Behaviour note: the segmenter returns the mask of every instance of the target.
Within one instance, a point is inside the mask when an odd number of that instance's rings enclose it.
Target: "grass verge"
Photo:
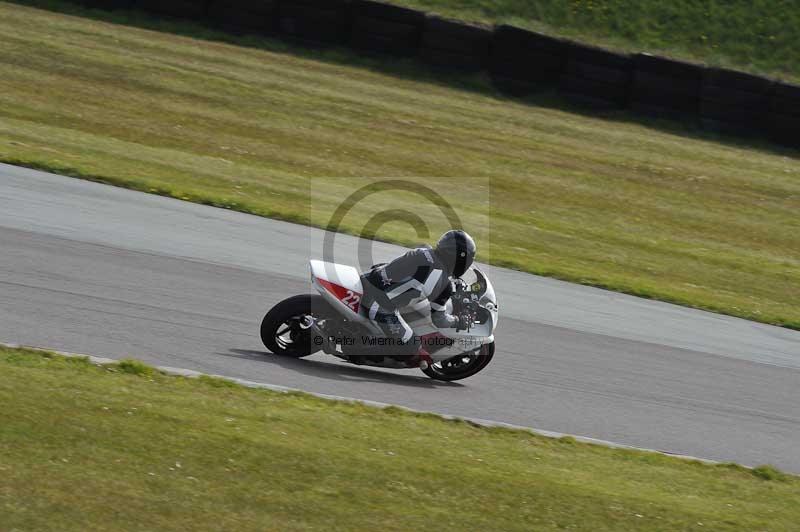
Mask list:
[[[531,0],[390,0],[394,3],[434,12],[462,20],[487,23],[506,23],[628,51],[645,51],[662,53],[676,57],[792,79],[800,81],[800,56],[796,52],[796,44],[800,39],[800,5],[792,1],[754,0],[678,0],[671,2],[660,2],[656,0]]]
[[[544,275],[800,329],[800,170],[795,153],[759,145],[753,147],[687,129],[655,130],[622,114],[583,116],[562,108],[537,106],[500,97],[480,78],[462,79],[463,89],[441,84],[435,74],[415,65],[360,58],[341,50],[315,51],[266,40],[233,38],[197,26],[153,20],[138,14],[102,15],[106,22],[0,2],[0,160],[184,199],[324,227],[338,198],[378,177],[414,179],[443,192],[480,238],[480,257],[493,263]],[[372,214],[383,207],[418,209],[414,196],[402,195],[376,200],[353,210],[341,228],[358,234]],[[379,239],[408,244],[418,239],[406,226],[394,224],[373,233]],[[57,2],[43,2],[77,14],[91,13]],[[154,27],[162,32],[116,24],[107,20]]]
[[[0,347],[0,530],[110,530],[424,530],[538,530],[554,528],[585,530],[790,530],[800,519],[800,480],[767,466],[751,470],[732,465],[712,466],[651,453],[618,450],[578,443],[570,438],[554,440],[519,431],[483,428],[434,416],[324,400],[305,395],[249,389],[218,380],[168,377],[135,361],[97,367],[86,360]]]

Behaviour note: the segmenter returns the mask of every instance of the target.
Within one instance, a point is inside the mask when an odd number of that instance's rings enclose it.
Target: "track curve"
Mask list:
[[[800,473],[800,336],[798,332],[496,268],[489,268],[503,309],[495,359],[484,372],[461,383],[438,383],[417,372],[392,372],[346,365],[321,355],[295,361],[267,355],[259,341],[258,324],[264,312],[280,298],[310,291],[305,263],[311,249],[319,249],[323,231],[0,164],[0,341],[42,346],[115,358],[130,356],[155,364],[184,368],[325,393],[396,404],[454,415],[482,418],[747,465],[770,463]],[[357,239],[340,236],[336,247],[344,253],[356,252]],[[389,258],[401,248],[378,244],[376,260]]]

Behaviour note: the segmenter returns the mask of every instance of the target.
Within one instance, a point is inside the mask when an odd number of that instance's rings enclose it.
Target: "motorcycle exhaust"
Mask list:
[[[342,357],[341,354],[336,350],[336,346],[323,332],[317,323],[314,317],[306,314],[300,321],[300,328],[304,330],[309,330],[311,333],[310,340],[316,344],[317,344],[316,338],[322,338],[322,351],[328,354]]]

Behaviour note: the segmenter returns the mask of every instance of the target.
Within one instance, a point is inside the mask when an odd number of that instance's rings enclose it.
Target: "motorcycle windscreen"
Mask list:
[[[476,327],[472,332],[477,335],[482,334],[491,335],[496,327],[498,318],[498,306],[493,286],[486,275],[479,268],[471,267],[461,279],[468,283],[469,290],[477,300],[482,310],[479,314],[479,322],[483,324]]]
[[[461,278],[468,284],[470,291],[476,294],[481,305],[484,306],[489,303],[496,308],[497,304],[495,293],[493,286],[486,275],[478,268],[472,267]]]

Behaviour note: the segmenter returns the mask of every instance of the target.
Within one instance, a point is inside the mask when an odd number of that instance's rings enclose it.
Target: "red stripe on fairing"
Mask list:
[[[362,294],[348,289],[342,286],[329,281],[317,278],[316,280],[327,290],[332,294],[355,312],[358,313]]]

